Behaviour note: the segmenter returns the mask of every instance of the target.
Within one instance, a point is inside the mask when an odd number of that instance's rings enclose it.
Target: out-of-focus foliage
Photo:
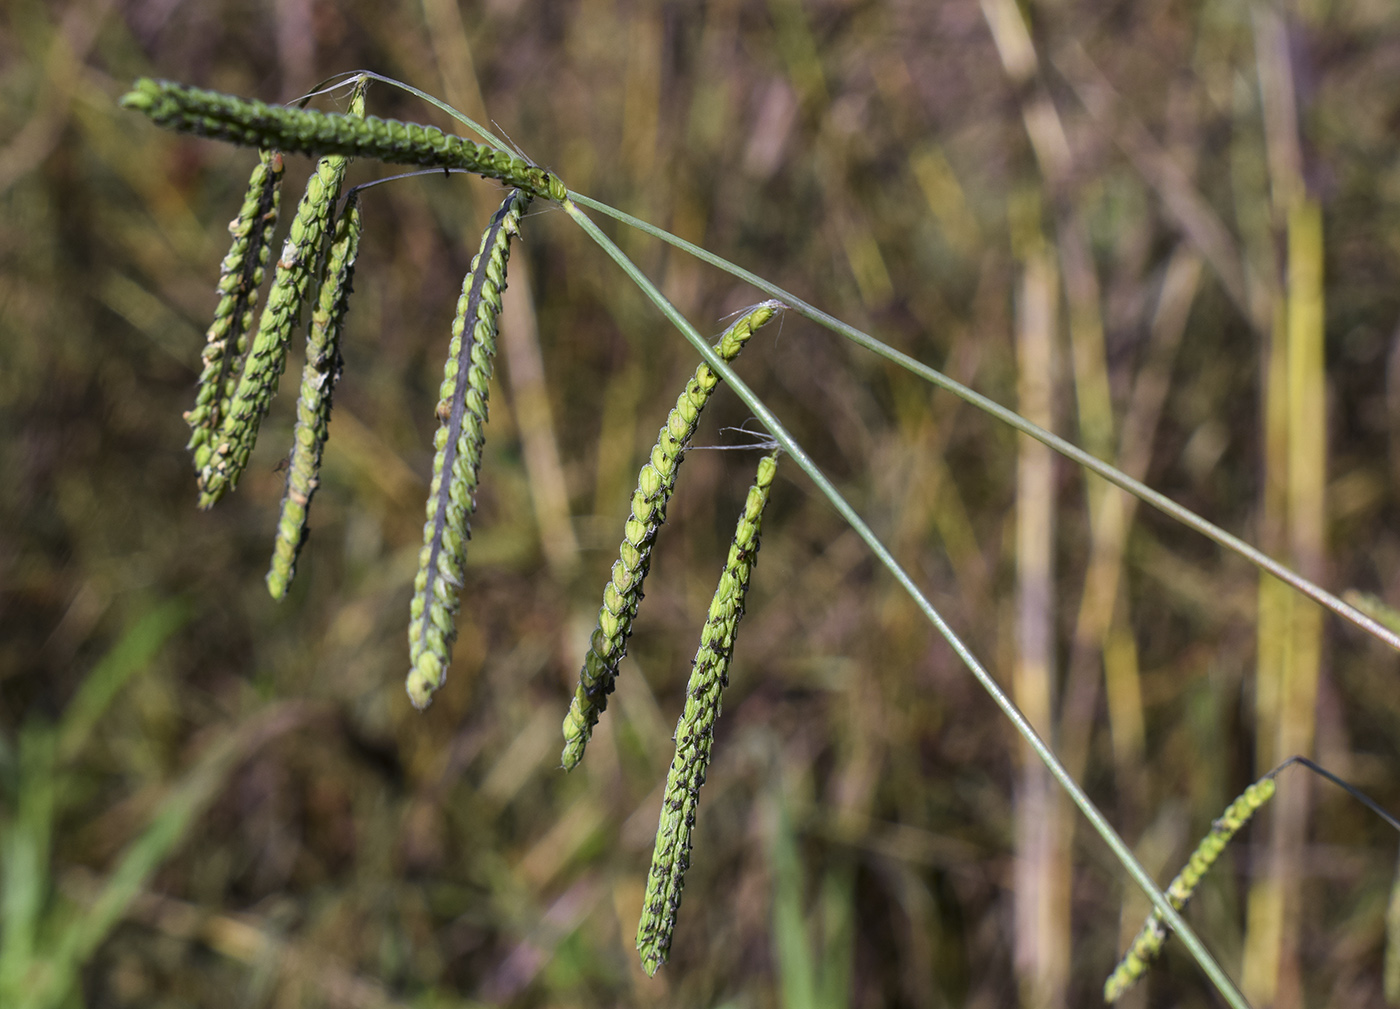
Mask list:
[[[1016,349],[1033,305],[1048,304],[1047,410],[1055,429],[1125,464],[1128,443],[1152,485],[1285,557],[1294,545],[1266,520],[1268,351],[1307,232],[1298,199],[1320,207],[1327,406],[1323,550],[1308,574],[1400,602],[1400,353],[1391,340],[1400,314],[1400,9],[1380,0],[1288,5],[1274,20],[1242,4],[1027,4],[1025,37],[1006,27],[1010,0],[787,0],[349,3],[10,0],[0,8],[0,771],[0,833],[20,836],[26,745],[61,718],[98,663],[154,603],[182,599],[190,621],[114,696],[65,770],[37,905],[83,914],[199,755],[246,738],[288,701],[313,713],[230,764],[215,794],[80,973],[89,1006],[1004,1005],[1034,999],[1032,939],[1016,909],[1026,777],[1014,735],[891,580],[787,466],[775,489],[701,806],[670,965],[647,980],[631,947],[687,668],[754,460],[732,452],[688,454],[617,689],[578,771],[558,771],[559,733],[640,462],[695,356],[566,218],[537,201],[515,250],[452,675],[426,714],[408,704],[406,624],[453,300],[499,189],[455,176],[402,181],[364,193],[365,228],[313,528],[286,601],[273,603],[263,586],[290,441],[298,349],[238,492],[199,513],[185,425],[226,236],[256,154],[157,130],[113,101],[140,74],[287,102],[335,72],[365,67],[414,83],[501,131],[572,186],[702,243],[1013,406],[1026,391]],[[1085,479],[1055,463],[1048,632],[1050,736],[1158,879],[1169,879],[1213,816],[1261,772],[1254,570],[1145,510],[1125,538],[1116,635],[1075,640],[1092,541]],[[1004,681],[1012,684],[1026,594],[1017,518],[1018,440],[968,408],[789,315],[754,338],[740,367]],[[1290,940],[1275,973],[1279,1004],[1378,1004],[1394,837],[1342,793],[1318,790],[1296,826]],[[1313,755],[1393,809],[1400,808],[1396,657],[1347,628],[1325,622]],[[1098,842],[1066,831],[1062,907],[1070,957],[1043,1004],[1089,1004],[1146,910]],[[1230,972],[1240,974],[1247,881],[1277,863],[1266,810],[1202,887],[1190,916]],[[648,239],[619,240],[690,318],[713,334],[756,293]],[[1172,942],[1145,982],[1154,1004],[1215,1005],[1197,969]],[[449,126],[440,112],[376,84],[369,112]],[[720,390],[697,439],[717,444],[746,414]],[[288,192],[299,192],[310,163],[288,158]],[[1099,321],[1102,370],[1082,339]],[[357,162],[350,184],[388,173]]]

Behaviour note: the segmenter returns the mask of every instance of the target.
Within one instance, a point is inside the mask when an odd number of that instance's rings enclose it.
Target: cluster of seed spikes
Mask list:
[[[580,761],[592,732],[612,690],[638,608],[654,542],[665,516],[685,448],[698,426],[700,415],[719,382],[719,376],[702,362],[671,410],[647,461],[641,469],[624,530],[619,559],[614,563],[573,700],[563,725],[565,744],[561,757],[562,767],[571,771]],[[767,301],[751,307],[725,331],[713,349],[726,363],[735,359],[754,332],[782,310],[781,302]]]
[[[236,384],[222,380],[211,392],[202,387],[190,416],[201,507],[209,508],[236,485],[248,462],[258,432],[283,371],[291,337],[314,278],[322,266],[324,241],[333,228],[333,218],[348,160],[339,154],[321,158],[306,185],[281,253],[266,304],[260,316],[256,333],[241,360],[242,372]],[[225,269],[237,258],[245,265],[250,254],[234,255],[241,241],[256,246],[258,264],[251,273],[259,280],[275,218],[276,199],[271,200],[272,210],[243,237],[243,213],[234,223],[234,249],[225,260]],[[241,324],[250,321],[257,286],[241,283],[251,272],[245,267],[239,276],[226,273],[219,286],[234,285],[247,300],[242,317],[229,328],[241,352],[247,346]],[[205,359],[205,376],[216,369],[221,376],[240,364],[228,355],[227,336],[215,352],[215,332],[221,325],[216,315]],[[266,159],[255,168],[244,207],[244,214],[258,201],[266,201],[269,172]],[[363,113],[363,86],[357,86],[351,100],[351,112]],[[216,398],[210,409],[200,410],[200,402]],[[278,170],[271,184],[281,177]]]
[[[284,598],[303,542],[329,425],[332,394],[342,368],[340,342],[361,230],[358,193],[351,191],[337,217],[335,210],[348,160],[356,156],[427,167],[467,169],[513,187],[488,225],[459,297],[437,410],[434,464],[409,625],[410,661],[407,694],[420,709],[443,683],[452,645],[488,414],[488,395],[511,240],[534,196],[563,202],[569,194],[558,178],[513,155],[423,126],[364,117],[364,77],[356,80],[348,116],[280,106],[148,79],[139,80],[121,102],[168,128],[260,148],[241,213],[230,226],[234,244],[223,262],[215,320],[209,329],[196,405],[187,413],[202,508],[211,506],[240,480],[282,373],[292,332],[316,281],[295,432],[267,587],[274,598]],[[777,464],[776,449],[760,461],[696,652],[665,792],[637,943],[648,975],[666,963],[686,872],[699,795],[708,767],[713,734]],[[576,767],[611,690],[641,600],[652,548],[674,489],[680,462],[720,376],[701,363],[674,406],[641,473],[578,687],[564,724],[564,768]],[[284,152],[320,157],[292,222],[255,333],[252,320],[277,221]],[[782,310],[781,302],[767,301],[749,309],[722,334],[714,349],[726,363],[735,359],[754,332]]]
[[[440,421],[421,560],[411,611],[408,693],[420,708],[441,683],[449,658],[487,414],[487,397],[510,240],[534,194],[561,199],[568,193],[558,179],[512,155],[444,134],[430,127],[364,117],[364,77],[353,88],[348,116],[279,106],[142,78],[121,101],[166,127],[258,147],[261,152],[238,217],[230,225],[234,243],[223,261],[215,319],[209,330],[195,407],[187,413],[201,506],[207,509],[238,484],[284,367],[293,330],[316,282],[287,478],[267,585],[273,598],[284,598],[307,533],[308,510],[318,484],[334,388],[342,370],[340,335],[347,309],[362,224],[358,196],[352,190],[338,216],[335,211],[350,156],[437,167],[461,168],[516,184],[489,225],[463,286],[437,410]],[[291,224],[257,328],[253,332],[254,311],[277,222],[283,155],[288,151],[320,156]]]

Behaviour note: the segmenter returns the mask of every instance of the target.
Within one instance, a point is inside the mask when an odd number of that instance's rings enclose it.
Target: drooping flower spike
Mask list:
[[[220,298],[207,334],[195,406],[183,416],[192,429],[188,447],[192,452],[197,473],[207,464],[220,428],[230,406],[238,378],[238,371],[248,350],[248,338],[278,216],[283,160],[281,153],[264,150],[252,173],[241,210],[229,226],[233,244],[222,262],[217,290]]]
[[[440,423],[435,439],[435,453],[425,527],[409,622],[410,666],[406,687],[413,704],[422,709],[444,681],[456,632],[455,619],[463,577],[470,516],[473,511],[488,411],[489,382],[492,375],[501,295],[505,287],[511,236],[518,234],[519,222],[531,199],[529,193],[515,188],[508,196],[488,224],[459,296],[437,412]]]
[[[756,563],[760,540],[762,519],[776,473],[777,452],[762,458],[738,522],[726,563],[712,600],[689,678],[684,708],[675,733],[676,749],[667,778],[636,943],[644,970],[651,976],[667,960],[690,857],[691,837],[698,808],[699,792],[707,775],[715,725],[721,710],[722,690],[728,685],[728,670],[751,576]]]
[[[337,153],[320,159],[311,175],[292,222],[242,375],[198,478],[201,508],[209,508],[237,484],[250,458],[253,446],[285,365],[289,342],[320,261],[349,157]],[[359,84],[351,97],[351,119],[363,112],[363,84]]]
[[[297,557],[307,537],[308,514],[312,497],[319,485],[319,472],[328,432],[334,388],[342,371],[341,339],[362,227],[358,193],[351,191],[336,224],[308,334],[306,356],[297,408],[297,419],[271,565],[266,580],[271,596],[282,599],[294,574]]]
[[[565,744],[561,757],[562,766],[570,771],[581,759],[592,732],[612,690],[638,608],[655,538],[663,522],[684,450],[699,424],[699,417],[720,379],[704,362],[698,368],[670,412],[647,462],[641,469],[619,553],[605,588],[596,627],[580,672],[579,683],[563,725]],[[713,349],[726,363],[736,358],[753,333],[783,309],[781,301],[765,301],[747,310],[721,337]]]
[[[1173,908],[1180,910],[1184,908],[1205,874],[1213,865],[1233,837],[1275,793],[1276,785],[1272,776],[1267,776],[1248,787],[1225,811],[1198,845],[1179,874],[1172,880],[1165,893]],[[1104,985],[1104,1002],[1114,1003],[1145,974],[1149,966],[1158,956],[1169,933],[1160,911],[1155,908]]]
[[[1305,757],[1294,755],[1249,787],[1229,806],[1194,850],[1186,865],[1164,891],[1174,909],[1183,909],[1206,874],[1235,835],[1275,793],[1277,775],[1293,764],[1299,764],[1342,788],[1400,832],[1400,822],[1372,799],[1341,778]],[[1114,1003],[1141,978],[1159,955],[1169,933],[1159,910],[1154,909],[1103,987],[1105,1003]]]

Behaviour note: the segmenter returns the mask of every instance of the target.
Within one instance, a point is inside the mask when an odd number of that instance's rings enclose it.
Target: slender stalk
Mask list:
[[[1247,1009],[1248,1003],[1119,836],[988,671],[942,617],[867,524],[837,490],[777,418],[627,256],[569,199],[563,200],[563,209],[620,267],[657,306],[751,410],[885,566],[964,663],[1078,807],[1137,884],[1141,887],[1232,1009]],[[785,301],[789,296],[763,281],[759,286]],[[923,365],[918,366],[939,377],[939,384],[952,381]],[[803,314],[817,311],[809,306]],[[999,406],[998,411],[1015,416]]]
[[[337,75],[326,82],[338,79],[350,79],[361,77],[382,82],[411,94],[441,110],[455,120],[465,125],[493,147],[503,150],[507,145],[477,122],[454,108],[445,102],[420,89],[399,80],[368,70],[356,70]]]
[[[1037,440],[1071,460],[1229,550],[1382,641],[1400,652],[1400,635],[1258,549],[1105,462],[925,364],[885,344],[866,333],[818,309],[802,299],[751,272],[648,223],[591,198],[570,191],[564,209],[571,203],[594,209],[672,245],[748,283],[783,302],[794,311],[893,362],[933,384],[957,396],[1000,421]]]

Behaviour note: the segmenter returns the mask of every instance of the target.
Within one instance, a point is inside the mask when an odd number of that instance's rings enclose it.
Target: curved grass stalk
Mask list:
[[[456,633],[455,620],[464,571],[466,542],[470,535],[469,517],[473,512],[487,418],[489,383],[493,368],[497,323],[506,276],[510,237],[518,233],[519,221],[532,198],[517,188],[511,191],[490,221],[466,278],[459,298],[437,411],[440,423],[435,439],[435,453],[424,532],[409,621],[410,665],[406,688],[413,705],[423,709],[444,681]]]
[[[721,710],[722,691],[728,684],[728,669],[760,543],[762,516],[768,501],[777,467],[777,451],[762,458],[738,521],[725,566],[711,603],[687,686],[685,705],[675,733],[676,747],[665,786],[646,893],[636,939],[644,970],[650,977],[667,961],[687,870],[700,790],[707,775],[715,725]]]
[[[270,593],[276,599],[282,599],[294,575],[297,558],[306,539],[309,507],[319,483],[319,472],[328,431],[334,389],[342,370],[341,338],[361,232],[361,217],[357,193],[351,193],[337,222],[309,332],[286,488],[282,502],[271,567],[265,579]]]
[[[573,700],[563,723],[565,746],[560,759],[565,771],[577,766],[614,685],[640,601],[654,541],[664,520],[684,451],[698,425],[702,411],[719,382],[719,377],[702,361],[669,414],[649,458],[640,471],[617,562],[613,566]],[[752,307],[725,331],[713,349],[726,362],[733,361],[753,334],[784,307],[777,301],[768,301]]]
[[[570,199],[564,200],[563,209],[602,248],[661,311],[744,402],[884,565],[966,666],[1067,793],[1138,886],[1145,892],[1232,1009],[1249,1009],[1246,1000],[1115,831],[996,681],[931,603],[861,517],[830,482],[778,419],[636,266]]]
[[[927,365],[891,347],[757,275],[677,236],[599,201],[570,191],[567,195],[570,202],[593,209],[682,250],[784,302],[792,310],[955,395],[998,420],[1043,443],[1056,452],[1236,554],[1400,652],[1400,634],[1260,551],[1255,547],[1182,506],[1125,473]]]

